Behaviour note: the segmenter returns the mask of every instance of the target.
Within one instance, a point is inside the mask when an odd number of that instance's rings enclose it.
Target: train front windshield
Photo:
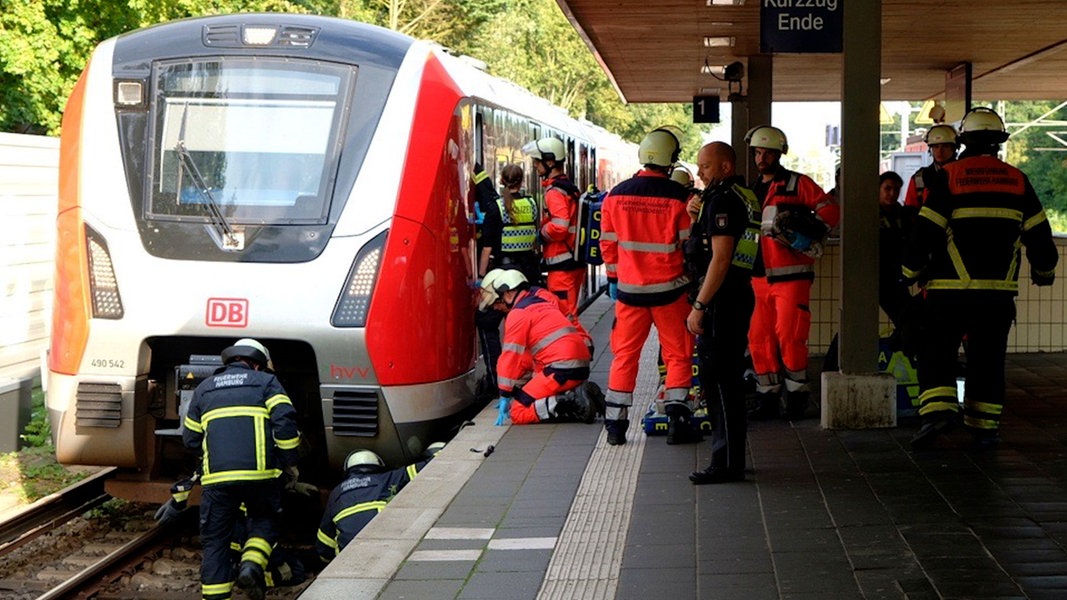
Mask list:
[[[238,58],[213,58],[157,63],[154,75],[154,167],[146,214],[151,219],[161,221],[206,221],[229,230],[235,226],[261,224],[322,224],[328,219],[332,180],[337,167],[337,141],[345,122],[342,116],[355,69],[311,61]]]

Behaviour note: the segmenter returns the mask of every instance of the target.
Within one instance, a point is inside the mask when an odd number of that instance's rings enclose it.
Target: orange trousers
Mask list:
[[[669,305],[652,307],[638,307],[615,302],[615,322],[611,336],[611,347],[613,355],[609,376],[609,390],[631,394],[636,384],[640,355],[653,323],[657,328],[663,358],[666,368],[665,386],[668,390],[681,388],[687,392],[692,385],[692,359],[694,339],[686,328],[686,319],[690,310],[690,306],[684,294]]]
[[[579,294],[587,272],[584,268],[566,271],[548,271],[546,281],[546,288],[559,298],[560,309],[567,318],[573,322],[578,322],[577,313]]]
[[[808,280],[798,280],[768,283],[766,277],[752,277],[752,284],[755,300],[755,306],[750,325],[748,338],[753,367],[760,384],[779,383],[779,374],[784,370],[785,379],[805,383],[808,361],[808,341],[811,319],[809,303],[812,282]]]
[[[588,378],[588,372],[586,368],[586,377],[582,379],[566,379],[562,381],[556,376],[540,372],[536,373],[531,380],[515,391],[515,397],[510,405],[509,415],[514,425],[540,423],[549,411],[548,399],[569,390],[576,388]]]

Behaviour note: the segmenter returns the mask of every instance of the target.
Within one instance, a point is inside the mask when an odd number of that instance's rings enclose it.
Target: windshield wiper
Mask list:
[[[176,203],[181,204],[183,173],[187,173],[196,189],[205,200],[211,222],[221,241],[224,249],[239,249],[241,245],[235,231],[226,218],[203,177],[185,143],[185,134],[188,111],[188,104],[186,104],[183,113],[179,131],[178,140],[174,149],[178,156],[179,162],[176,196]]]

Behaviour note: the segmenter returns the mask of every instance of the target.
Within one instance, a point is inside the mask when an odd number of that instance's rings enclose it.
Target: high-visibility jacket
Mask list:
[[[577,214],[579,190],[565,175],[559,175],[546,180],[541,184],[545,188],[544,197],[544,208],[540,230],[540,235],[543,242],[542,255],[546,270],[551,271],[579,269],[583,266],[574,259],[574,255],[577,227]]]
[[[831,228],[837,225],[840,217],[839,205],[836,200],[825,192],[810,177],[780,167],[768,184],[758,178],[751,188],[760,199],[765,215],[771,207],[786,204],[802,205],[813,211],[820,220]],[[814,280],[814,258],[793,250],[766,236],[760,238],[760,250],[753,276],[767,276],[768,282],[803,279]]]
[[[528,196],[521,196],[512,199],[512,214],[506,210],[504,198],[498,197],[496,202],[501,218],[501,227],[499,247],[502,253],[510,253],[529,252],[535,250],[537,246],[538,229],[536,223],[537,216],[536,211],[537,207],[534,199]]]
[[[684,186],[670,179],[665,173],[643,169],[633,177],[615,186],[606,197],[602,205],[600,246],[608,280],[618,284],[618,302],[635,306],[663,306],[671,303],[685,292],[691,280],[685,268],[684,245],[690,236],[691,220],[685,209],[689,194]]]
[[[499,394],[507,399],[513,395],[514,388],[522,384],[531,373],[554,369],[588,368],[591,357],[585,338],[561,312],[558,303],[543,295],[546,291],[533,286],[520,292],[507,315],[501,355],[497,363]]]
[[[203,455],[201,484],[205,487],[274,479],[280,475],[283,467],[296,464],[300,435],[296,420],[296,412],[284,389],[273,374],[255,370],[238,361],[221,368],[201,383],[195,391],[184,422],[183,442],[187,448],[199,448]]]
[[[916,240],[907,246],[902,271],[910,279],[924,278],[927,290],[991,290],[1017,294],[1020,259],[1019,243],[1024,244],[1034,280],[1050,280],[1054,277],[1058,256],[1049,224],[1040,201],[1025,174],[994,156],[979,155],[960,159],[945,166],[928,184],[930,193],[919,214]]]
[[[329,562],[385,507],[387,503],[423,469],[430,460],[425,460],[400,468],[379,472],[366,472],[354,467],[348,472],[345,479],[331,491],[317,534],[316,552],[324,562]]]

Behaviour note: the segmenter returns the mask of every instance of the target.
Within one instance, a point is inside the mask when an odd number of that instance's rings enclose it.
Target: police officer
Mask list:
[[[686,321],[689,331],[697,336],[697,345],[700,358],[700,377],[713,427],[711,461],[707,469],[689,474],[693,484],[713,484],[744,480],[746,433],[745,391],[743,380],[748,329],[754,303],[750,278],[758,247],[761,209],[754,193],[744,186],[744,179],[735,173],[736,155],[731,146],[720,141],[703,146],[698,155],[698,174],[705,185],[704,200],[687,247],[687,262],[695,269],[700,285]]]
[[[932,163],[920,169],[913,174],[909,181],[905,196],[904,206],[910,210],[917,212],[925,202],[928,194],[928,188],[927,183],[946,165],[955,160],[958,147],[957,131],[949,124],[938,124],[931,127],[924,136],[924,141],[927,145],[932,159]]]
[[[427,447],[425,459],[405,467],[389,470],[377,454],[369,450],[357,450],[350,453],[344,463],[345,479],[332,490],[317,533],[315,549],[323,563],[328,563],[379,513],[383,510],[388,502],[415,477],[444,446],[444,442],[436,442]]]
[[[572,322],[577,320],[578,299],[586,271],[583,265],[575,260],[578,202],[580,191],[564,172],[566,150],[563,142],[557,138],[548,137],[527,143],[521,151],[532,158],[534,167],[542,180],[544,191],[544,207],[539,233],[542,243],[542,257],[547,272],[546,283],[547,289],[559,298],[562,311]]]
[[[644,166],[636,175],[614,187],[603,201],[601,229],[601,249],[609,285],[615,299],[615,323],[611,337],[612,359],[606,402],[605,428],[610,446],[625,443],[641,351],[654,322],[667,368],[664,409],[668,417],[668,443],[685,443],[699,440],[699,430],[695,429],[691,420],[693,408],[689,395],[692,379],[692,358],[693,338],[684,325],[690,308],[685,294],[691,280],[685,270],[683,245],[690,235],[691,220],[685,209],[690,192],[670,178],[670,170],[677,160],[680,149],[680,135],[664,127],[648,132],[639,146],[639,162]]]
[[[482,307],[506,312],[503,350],[498,366],[499,401],[497,425],[504,425],[508,417],[515,424],[539,423],[547,420],[592,423],[600,409],[600,389],[589,381],[590,354],[587,334],[575,328],[561,311],[556,297],[542,288],[530,285],[518,270],[497,269],[490,272],[482,282]]]
[[[255,339],[244,338],[222,351],[223,366],[196,388],[184,422],[183,441],[186,447],[201,450],[201,476],[200,534],[203,550],[201,571],[202,595],[205,600],[230,599],[233,585],[233,566],[229,553],[237,522],[242,518],[240,506],[245,505],[247,533],[236,582],[251,599],[262,600],[265,593],[264,573],[278,537],[277,522],[281,509],[281,475],[284,469],[289,474],[291,486],[298,482],[297,449],[300,443],[295,410],[284,389],[270,370],[269,351]]]
[[[919,355],[920,408],[921,427],[910,443],[916,449],[932,447],[941,435],[955,426],[959,412],[956,383],[958,349],[964,337],[967,360],[962,422],[980,448],[996,446],[1004,398],[1004,366],[1008,334],[1015,315],[1015,298],[1018,288],[1019,244],[1025,245],[1033,283],[1042,287],[1053,284],[1058,255],[1043,207],[1026,175],[998,158],[999,145],[1009,138],[999,114],[981,106],[966,113],[961,123],[959,141],[966,147],[959,160],[948,164],[927,183],[930,192],[919,214],[915,240],[906,248],[902,274],[908,279],[926,279],[925,337]]]
[[[482,279],[492,266],[494,253],[498,253],[500,242],[501,218],[498,203],[500,197],[495,188],[492,181],[481,164],[475,163],[472,181],[474,185],[477,247],[475,289],[479,288]],[[479,384],[479,394],[493,393],[497,386],[495,378],[496,364],[501,351],[500,342],[500,325],[502,320],[499,314],[494,311],[476,310],[474,317],[486,370],[486,376]]]
[[[801,224],[784,218],[787,214],[804,220],[814,218],[804,223],[809,229],[814,226],[824,232],[839,222],[839,208],[837,202],[809,177],[786,169],[780,163],[781,156],[789,152],[786,135],[776,127],[764,125],[752,128],[745,137],[759,174],[751,187],[762,205],[762,233],[752,281],[756,302],[749,332],[749,346],[757,383],[755,409],[748,414],[755,420],[774,418],[780,413],[780,396],[784,379],[787,419],[802,419],[808,405],[810,390],[807,377],[808,355],[807,344],[811,318],[809,303],[811,286],[814,279],[814,244],[809,245],[813,233],[793,230]]]

